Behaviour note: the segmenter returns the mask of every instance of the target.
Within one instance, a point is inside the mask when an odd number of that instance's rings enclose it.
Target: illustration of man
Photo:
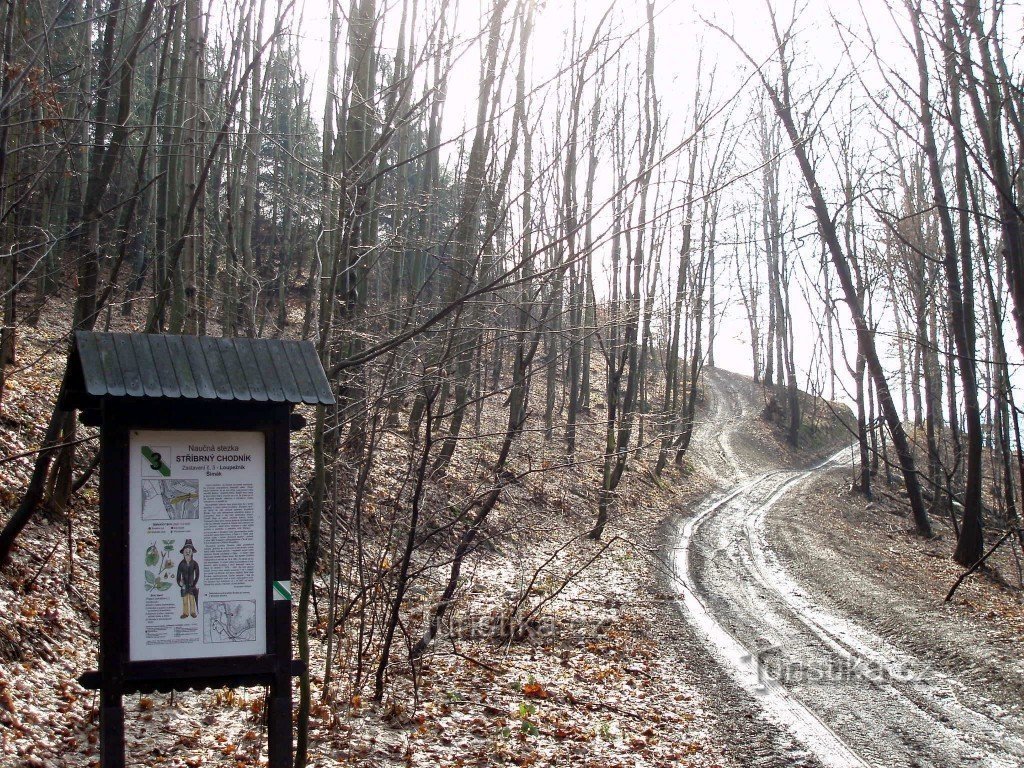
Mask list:
[[[189,537],[180,551],[183,557],[177,568],[177,583],[181,591],[182,603],[182,619],[189,617],[197,618],[197,608],[199,569],[198,563],[194,560],[194,556],[197,551]]]

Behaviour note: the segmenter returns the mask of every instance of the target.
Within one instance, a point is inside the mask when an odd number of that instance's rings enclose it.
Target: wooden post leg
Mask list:
[[[292,716],[291,677],[279,675],[270,688],[270,697],[267,716],[268,730],[268,768],[292,768]]]
[[[125,768],[124,710],[122,699],[122,692],[120,688],[112,689],[104,688],[100,695],[100,733],[99,740],[101,768]]]

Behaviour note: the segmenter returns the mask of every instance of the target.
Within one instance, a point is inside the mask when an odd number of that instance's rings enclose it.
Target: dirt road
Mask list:
[[[814,531],[816,510],[796,507],[789,501],[836,466],[850,463],[848,449],[810,469],[783,469],[744,431],[758,403],[735,376],[710,374],[710,416],[701,426],[702,461],[723,481],[723,489],[679,523],[673,558],[676,576],[685,594],[680,609],[717,662],[775,723],[783,726],[822,764],[832,766],[1024,766],[1024,727],[1019,716],[1019,685],[987,686],[979,683],[976,665],[958,666],[959,645],[976,646],[978,639],[967,632],[929,633],[924,639],[912,629],[919,621],[912,603],[902,603],[897,584],[887,591],[883,580],[873,586],[873,602],[886,604],[884,632],[874,611],[856,610],[834,589],[825,589],[852,566],[841,557],[828,558],[828,543],[794,529]],[[776,535],[771,516],[784,507],[790,536]],[[810,568],[804,550],[809,546],[816,560]],[[1002,674],[1018,674],[1014,666]]]

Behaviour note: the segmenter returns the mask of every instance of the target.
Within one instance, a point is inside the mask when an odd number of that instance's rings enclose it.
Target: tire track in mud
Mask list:
[[[820,606],[791,579],[763,533],[766,516],[784,495],[849,455],[845,450],[807,471],[774,470],[751,477],[747,462],[735,452],[730,437],[749,415],[748,403],[729,378],[711,375],[708,382],[714,393],[713,414],[700,428],[703,445],[712,447],[701,460],[720,477],[732,476],[732,486],[704,502],[679,529],[672,562],[685,596],[679,607],[718,662],[773,720],[785,726],[822,764],[842,768],[861,766],[1024,766],[1024,741],[1018,728],[1009,727],[1004,718],[989,716],[993,708],[954,677],[938,672],[869,629]],[[790,765],[789,757],[781,753],[764,764]]]
[[[712,500],[683,526],[673,563],[677,578],[684,590],[683,611],[710,648],[717,661],[729,672],[740,687],[758,699],[759,704],[773,720],[784,725],[825,765],[838,768],[861,767],[868,765],[809,709],[793,698],[785,687],[762,670],[762,660],[756,648],[752,649],[738,639],[728,624],[719,620],[723,599],[718,595],[708,595],[700,589],[692,575],[691,551],[694,535],[708,518],[724,507],[744,502],[764,486],[774,484],[779,473],[769,473],[743,483],[730,492]]]

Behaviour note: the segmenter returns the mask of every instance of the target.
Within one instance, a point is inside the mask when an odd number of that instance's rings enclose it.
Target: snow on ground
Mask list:
[[[709,494],[767,462],[790,466],[805,463],[818,446],[798,454],[787,453],[775,431],[759,419],[764,400],[743,376],[711,372],[718,394],[702,409],[690,461],[657,482],[637,463],[627,472],[615,512],[602,543],[583,538],[595,516],[601,410],[598,396],[581,429],[580,464],[562,467],[561,443],[528,433],[519,447],[515,467],[544,466],[508,487],[466,569],[452,619],[437,639],[415,688],[398,649],[382,704],[371,704],[372,684],[353,691],[352,679],[372,680],[373,670],[338,667],[326,698],[318,685],[324,666],[325,624],[314,627],[314,698],[311,765],[462,766],[474,765],[683,766],[816,765],[800,744],[762,714],[758,702],[723,673],[678,609],[679,585],[672,576],[669,555],[676,529],[667,522],[686,520]],[[13,565],[0,576],[0,759],[4,766],[89,766],[97,763],[97,697],[74,682],[80,673],[96,667],[96,480],[87,485],[67,514],[38,515],[20,540]],[[937,599],[957,572],[947,559],[948,542],[926,545],[903,534],[898,517],[845,498],[840,484],[808,487],[780,521],[779,543],[800,581],[818,569],[851,576],[811,584],[828,604],[851,612],[905,590],[914,603],[884,617],[895,626],[922,616],[921,632],[959,625],[984,636],[992,659],[1019,658],[1019,627],[1024,626],[1019,595],[974,578],[948,607]],[[262,689],[132,695],[126,699],[129,764],[151,766],[254,766],[266,763]],[[54,317],[20,339],[18,364],[5,396],[0,435],[0,502],[5,518],[27,481],[33,457],[4,460],[37,447],[62,368],[64,347],[47,327],[66,327],[66,318]],[[405,617],[414,627],[429,608],[447,569],[440,568],[418,580],[405,606]],[[478,467],[472,456],[460,452],[448,479],[430,492],[443,496],[469,493]],[[518,603],[538,611],[521,637],[508,638],[506,615]],[[294,481],[303,478],[310,460],[308,430],[296,436]],[[987,665],[975,658],[979,683],[1007,674],[995,661]],[[870,584],[888,583],[888,592],[857,593],[855,582]],[[722,441],[726,425],[742,426],[743,441]],[[831,517],[827,527],[806,516],[823,507]],[[485,410],[485,425],[500,424],[500,413]],[[335,637],[344,649],[354,640],[351,633]],[[295,563],[301,561],[302,537],[295,537]]]
[[[367,694],[344,695],[355,670],[335,669],[335,678],[347,683],[326,699],[314,684],[312,765],[594,765],[709,766],[727,764],[711,711],[715,706],[685,672],[665,630],[678,620],[671,602],[677,595],[662,587],[657,574],[665,571],[658,525],[679,505],[700,495],[711,481],[691,468],[669,471],[660,485],[644,470],[627,472],[619,502],[603,543],[583,539],[596,511],[597,468],[586,448],[601,441],[596,415],[581,429],[582,465],[532,474],[508,489],[482,547],[473,556],[453,620],[429,654],[418,689],[413,690],[400,652],[382,705],[370,705]],[[0,764],[16,766],[90,766],[97,762],[97,695],[78,686],[77,675],[96,667],[98,617],[96,612],[97,498],[93,479],[66,514],[38,515],[19,540],[13,563],[0,578]],[[126,696],[126,736],[129,765],[259,765],[266,761],[262,689]],[[62,368],[64,345],[43,328],[64,326],[60,317],[19,339],[19,363],[5,397],[0,460],[37,447]],[[31,469],[32,456],[0,464],[3,517],[16,504]],[[509,641],[500,617],[521,597],[539,610],[525,637]],[[532,459],[550,454],[553,467],[562,448],[531,434],[520,455]],[[428,582],[409,598],[410,618],[429,607],[434,585]],[[323,626],[313,642],[316,679],[323,673]],[[299,434],[297,476],[309,458]],[[457,461],[453,484],[473,466]]]

